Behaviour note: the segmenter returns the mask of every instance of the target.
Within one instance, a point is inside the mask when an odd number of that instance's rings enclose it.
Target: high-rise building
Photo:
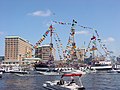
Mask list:
[[[48,45],[44,45],[38,46],[35,50],[35,57],[37,58],[41,58],[43,60],[50,60],[51,56],[53,56],[54,60],[56,60],[55,51],[54,47],[51,52],[51,48],[49,44]]]
[[[31,58],[32,56],[32,52],[33,48],[32,44],[31,44],[26,40],[25,40],[18,36],[6,36],[5,39],[5,62],[7,60],[14,61],[18,60],[19,61],[23,59],[24,58]]]

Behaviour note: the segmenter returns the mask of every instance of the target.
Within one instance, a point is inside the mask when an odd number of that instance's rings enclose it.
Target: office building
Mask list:
[[[50,46],[48,43],[48,45],[44,45],[38,46],[35,50],[35,57],[37,58],[41,58],[43,60],[50,60],[50,56],[53,56],[54,59],[51,60],[56,60],[55,49],[53,47],[52,52]]]
[[[18,36],[6,36],[5,39],[5,61],[19,61],[23,59],[24,58],[31,58],[32,57],[32,53],[33,47],[27,40],[25,40],[22,38]]]

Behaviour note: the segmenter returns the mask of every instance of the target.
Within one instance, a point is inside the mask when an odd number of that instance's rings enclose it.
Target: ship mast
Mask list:
[[[72,47],[71,49],[72,53],[71,58],[73,61],[76,57],[76,52],[75,47],[76,49],[75,36],[75,27],[77,22],[74,20],[73,20],[71,29],[71,33],[69,34],[71,34],[72,42]]]
[[[53,31],[54,29],[52,25],[51,24],[49,28],[50,32],[50,61],[53,61],[54,59],[52,52],[53,46],[52,39]]]

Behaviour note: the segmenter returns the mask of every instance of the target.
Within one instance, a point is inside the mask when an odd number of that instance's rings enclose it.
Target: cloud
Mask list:
[[[53,13],[49,10],[45,10],[47,11],[36,11],[28,14],[28,15],[35,16],[41,16],[45,17],[53,15],[51,14]]]
[[[108,38],[102,41],[109,43],[116,41],[115,40],[113,37],[108,37]]]
[[[5,32],[0,32],[0,35],[3,35],[4,33]]]
[[[76,31],[75,34],[82,34],[86,35],[90,33],[87,31]]]

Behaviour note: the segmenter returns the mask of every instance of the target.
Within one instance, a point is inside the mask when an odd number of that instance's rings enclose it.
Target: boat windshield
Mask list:
[[[74,76],[72,77],[77,76],[81,77],[82,75],[83,74],[78,74],[72,73],[74,74],[63,74],[62,77],[67,77]]]

